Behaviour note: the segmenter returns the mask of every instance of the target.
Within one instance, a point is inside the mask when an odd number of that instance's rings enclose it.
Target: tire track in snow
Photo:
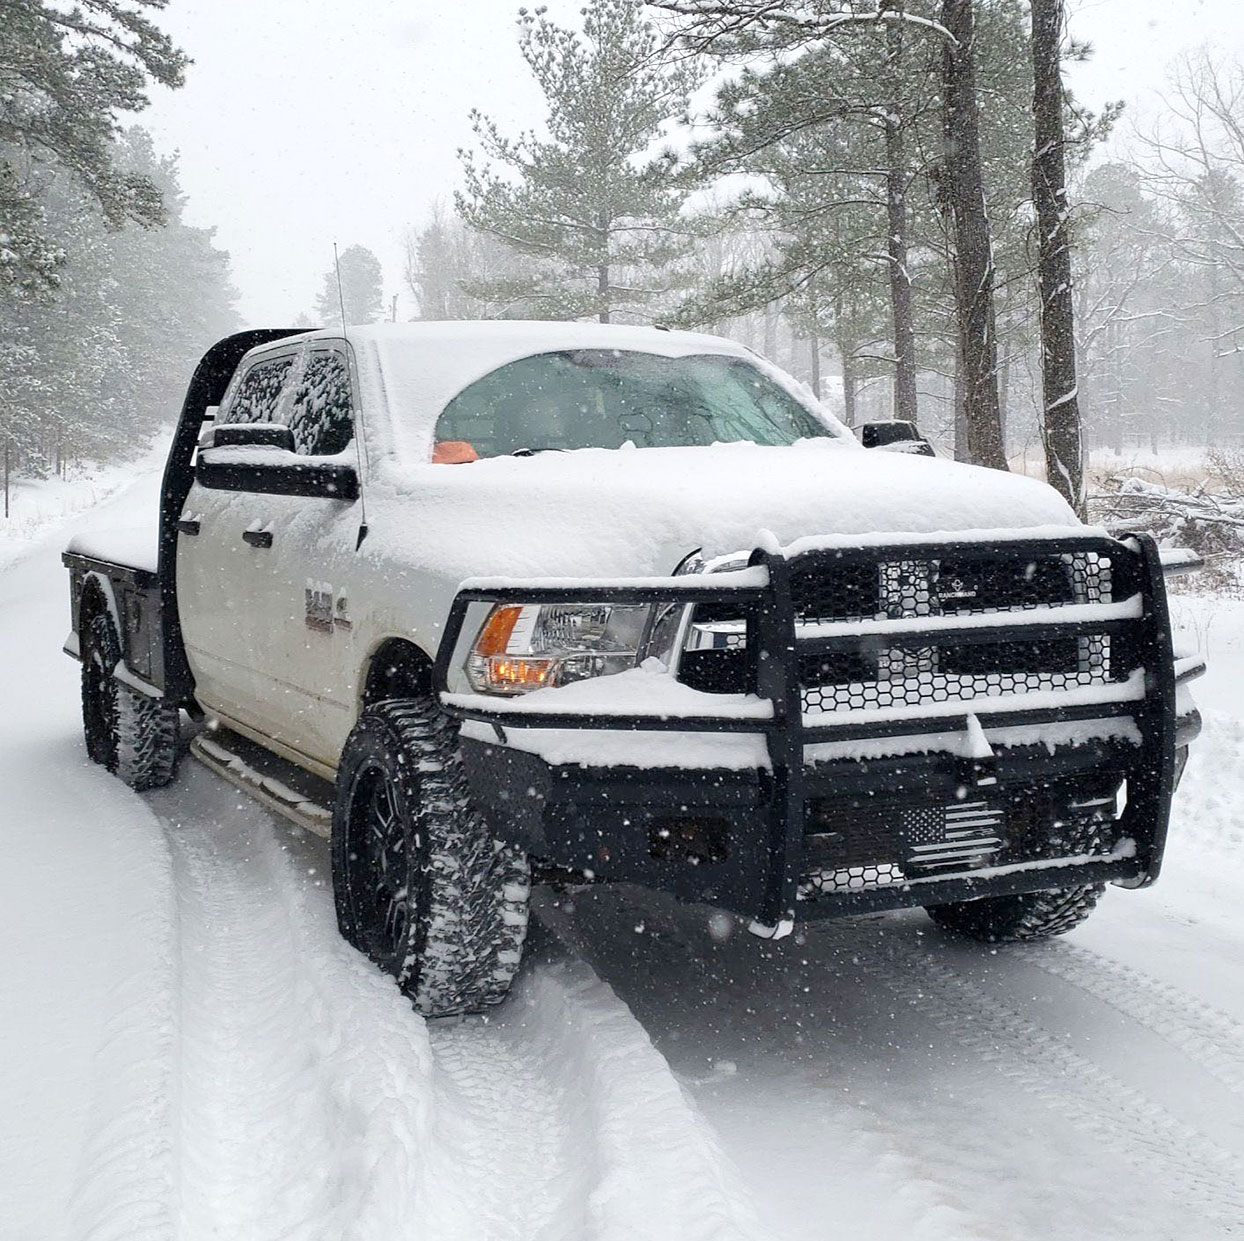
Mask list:
[[[961,1241],[994,1241],[998,1235],[994,1223],[980,1214],[977,1202],[945,1181],[906,1133],[887,1123],[881,1115],[828,1101],[822,1123],[849,1147],[856,1167],[867,1166],[871,1174],[879,1174],[889,1200],[901,1203],[907,1220],[904,1236],[953,1237]],[[699,918],[693,907],[680,906],[651,893],[635,890],[628,894],[632,899],[610,911],[607,934],[624,935],[634,928],[636,910],[641,909],[647,953],[660,955],[664,964],[655,970],[658,976],[668,967],[670,979],[680,976],[692,962],[699,986],[719,987],[723,996],[739,990],[764,995],[764,979],[754,977],[753,970],[764,965],[753,958],[732,958],[726,970],[699,929]],[[572,900],[544,899],[538,907],[540,921],[572,951],[588,960],[594,955],[593,944],[576,919]],[[700,1088],[722,1081],[712,1072],[706,1077],[683,1077],[687,1085]],[[763,948],[759,940],[752,947]]]
[[[1148,1176],[1162,1176],[1189,1207],[1223,1224],[1234,1225],[1244,1218],[1244,1162],[1137,1090],[1064,1044],[1057,1035],[1012,1006],[992,996],[941,959],[914,945],[897,947],[888,963],[898,970],[861,962],[861,972],[918,1010],[968,1050],[1067,1119],[1068,1123],[1096,1138]]]
[[[274,840],[244,827],[199,821],[173,837],[175,862],[181,884],[184,967],[179,1148],[181,1152],[180,1234],[188,1241],[201,1237],[298,1238],[395,1236],[422,1212],[425,1188],[418,1173],[427,1125],[425,1083],[432,1067],[423,1026],[409,1020],[400,999],[299,926],[279,872],[289,868]]]
[[[512,1024],[507,1009],[492,1017],[452,1023],[430,1022],[430,1036],[435,1062],[437,1113],[433,1143],[445,1155],[443,1174],[456,1176],[454,1199],[443,1205],[438,1232],[446,1236],[477,1236],[497,1239],[573,1235],[564,1225],[571,1206],[571,1180],[565,1175],[572,1153],[571,1130],[565,1116],[564,1083],[548,1080],[524,1052],[525,1032],[520,1021]],[[526,978],[521,979],[512,1003],[528,1007]]]
[[[700,1039],[707,1062],[720,1055],[742,1059],[738,1087],[698,1068],[689,1080],[711,1089],[703,1104],[738,1148],[739,1115],[779,1097],[788,1099],[807,1139],[832,1160],[838,1131],[851,1143],[856,1176],[875,1184],[877,1226],[896,1230],[891,1200],[915,1192],[908,1231],[941,1236],[1041,1235],[1043,1212],[1035,1197],[1023,1202],[1023,1222],[1009,1217],[1005,1184],[1036,1186],[1033,1175],[1066,1180],[1072,1206],[1059,1215],[1059,1235],[1139,1235],[1159,1217],[1183,1221],[1169,1236],[1222,1239],[1244,1218],[1244,1163],[1227,1127],[1213,1124],[1213,1096],[1201,1101],[1208,1111],[1175,1114],[1142,1082],[1137,1087],[1071,1044],[1077,1026],[1063,1027],[1064,1008],[1036,1015],[1022,997],[996,998],[989,986],[995,959],[979,982],[970,962],[957,969],[916,941],[911,919],[843,920],[802,944],[758,945],[740,933],[716,941],[706,933],[704,912],[637,892],[576,896],[559,916],[673,1048]],[[891,1073],[887,1049],[912,1052],[909,1063],[951,1069],[949,1093],[910,1114],[923,1089],[919,1068]],[[1036,1142],[1039,1172],[1004,1147],[990,1148],[985,1133],[1007,1134],[1007,1122],[1022,1110],[1026,1116],[1015,1145]],[[800,1075],[807,1075],[821,1130],[798,1114]],[[849,986],[826,1038],[818,1032],[818,996],[831,1004]],[[672,987],[706,1016],[689,1019],[658,994]],[[754,1045],[773,1038],[776,1070],[770,1075]],[[636,947],[614,953],[609,946],[629,927]],[[767,1208],[776,1219],[791,1214],[761,1189]],[[1172,1068],[1187,1064],[1159,1040]],[[985,1107],[983,1126],[973,1120],[976,1099]],[[799,1067],[788,1073],[780,1062],[784,1053]],[[844,1018],[863,1022],[860,1031],[841,1024]]]
[[[1244,1025],[1177,988],[1089,950],[1070,944],[1047,944],[1023,948],[1020,958],[1067,982],[1122,1013],[1184,1053],[1235,1093],[1244,1094]]]
[[[694,1114],[669,1070],[625,1006],[586,967],[539,946],[512,1000],[488,1018],[425,1025],[387,979],[338,938],[326,881],[322,843],[298,839],[203,771],[189,770],[179,785],[156,796],[169,826],[182,905],[184,980],[182,1012],[180,1234],[188,1241],[224,1236],[283,1239],[435,1237],[506,1241],[522,1239],[751,1238],[761,1234],[705,1127]]]
[[[106,814],[102,825],[113,835],[107,846],[123,861],[130,880],[147,895],[147,903],[131,912],[135,928],[148,951],[147,958],[131,962],[133,972],[115,982],[112,995],[112,1011],[97,1052],[86,1131],[69,1207],[73,1235],[85,1241],[165,1241],[171,1232],[171,1186],[174,1164],[170,1135],[176,1017],[177,922],[169,850],[154,820],[143,813],[134,819]]]

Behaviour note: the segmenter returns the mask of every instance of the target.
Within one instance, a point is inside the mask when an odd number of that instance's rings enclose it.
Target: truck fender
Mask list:
[[[96,571],[89,571],[84,576],[78,626],[79,635],[84,632],[89,614],[102,603],[110,615],[124,654],[125,632],[122,622],[112,583],[105,575]]]
[[[111,618],[121,649],[121,658],[114,672],[114,677],[129,688],[149,698],[163,698],[162,691],[133,672],[126,659],[126,632],[123,625],[112,582],[104,574],[92,571],[84,575],[82,599],[78,621],[78,658],[82,658],[80,636],[85,630],[89,615],[102,605]]]
[[[372,703],[390,698],[415,696],[431,693],[433,660],[414,642],[407,637],[389,636],[378,639],[361,669],[356,690],[356,701],[359,714]]]

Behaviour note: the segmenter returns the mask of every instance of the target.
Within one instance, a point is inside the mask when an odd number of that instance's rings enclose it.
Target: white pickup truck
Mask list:
[[[479,1010],[503,998],[520,963],[531,876],[640,884],[727,909],[774,937],[804,919],[921,905],[945,928],[993,942],[1065,931],[1089,913],[1106,883],[1139,888],[1158,876],[1173,788],[1199,721],[1184,684],[1201,666],[1172,655],[1160,554],[1150,540],[1086,528],[1044,483],[913,453],[865,449],[793,379],[726,339],[647,328],[555,323],[429,323],[332,331],[240,333],[215,345],[193,375],[165,472],[158,532],[148,551],[96,533],[70,545],[73,632],[65,649],[80,658],[89,755],[140,789],[173,777],[186,711],[195,755],[284,815],[330,837],[339,927],[429,1015]],[[866,439],[887,448],[924,448],[899,424],[879,424]]]

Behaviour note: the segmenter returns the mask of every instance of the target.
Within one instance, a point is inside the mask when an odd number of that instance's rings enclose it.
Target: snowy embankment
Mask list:
[[[105,504],[109,499],[132,486],[135,477],[149,475],[161,469],[167,454],[168,434],[162,432],[136,460],[121,464],[98,466],[89,463],[73,467],[72,476],[66,479],[55,476],[43,479],[14,478],[11,483],[10,514],[7,520],[0,516],[0,569],[11,564],[45,542],[53,531],[74,526],[87,511]]]
[[[337,937],[323,841],[290,830],[188,759],[173,787],[141,799],[88,763],[80,743],[75,666],[58,651],[67,624],[58,535],[0,576],[0,929],[5,947],[0,966],[0,1183],[4,1204],[0,1236],[37,1239],[354,1238],[751,1238],[763,1234],[712,1136],[630,1012],[595,975],[537,928],[530,965],[513,999],[491,1019],[428,1026],[393,986]],[[91,525],[134,525],[156,509],[154,477],[92,515]]]

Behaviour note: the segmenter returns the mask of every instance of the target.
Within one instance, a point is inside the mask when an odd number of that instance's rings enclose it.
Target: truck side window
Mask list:
[[[275,421],[281,393],[294,359],[292,355],[259,362],[252,366],[242,378],[232,401],[221,421],[227,423],[263,423]]]
[[[322,350],[312,353],[296,386],[290,418],[290,426],[298,453],[308,455],[332,455],[343,451],[353,439],[353,422],[348,367],[345,359],[339,352]]]

